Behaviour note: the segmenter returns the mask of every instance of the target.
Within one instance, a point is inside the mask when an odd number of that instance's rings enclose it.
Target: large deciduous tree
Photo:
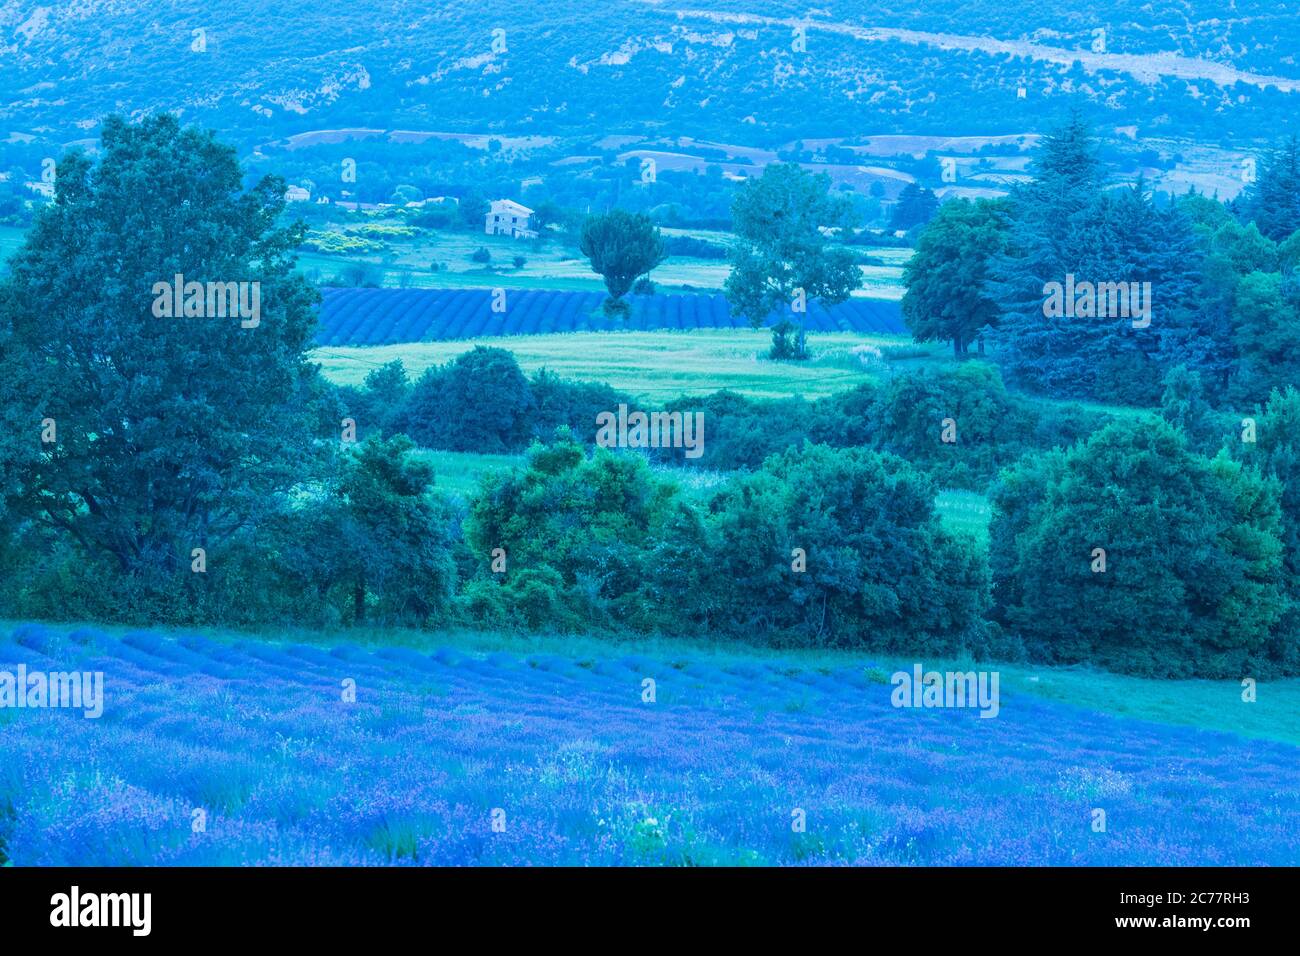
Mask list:
[[[955,355],[963,355],[974,340],[983,352],[983,329],[998,324],[999,308],[986,289],[991,276],[989,262],[1004,250],[1008,207],[1001,201],[958,199],[945,203],[919,236],[916,251],[904,270],[905,295],[902,301],[903,318],[917,341],[951,341]]]
[[[446,501],[434,492],[434,466],[413,452],[414,443],[403,434],[387,438],[372,436],[338,459],[339,470],[325,484],[323,497],[314,507],[296,510],[279,527],[279,566],[287,575],[288,593],[315,594],[343,620],[362,625],[374,610],[377,619],[424,624],[447,610],[455,584],[456,570],[452,554],[457,522]]]
[[[245,192],[234,150],[164,114],[131,125],[116,116],[104,120],[99,161],[75,151],[58,164],[55,201],[41,211],[0,290],[0,405],[6,409],[4,443],[19,450],[3,491],[17,515],[74,539],[89,555],[111,558],[125,574],[163,577],[190,569],[193,549],[212,547],[257,522],[299,481],[315,448],[312,395],[318,393],[317,369],[305,359],[315,325],[313,289],[293,272],[293,251],[303,238],[303,225],[281,226],[284,183],[270,176]],[[229,313],[207,283],[240,283],[255,316]],[[172,307],[178,280],[183,304],[178,316]]]
[[[794,163],[769,164],[761,177],[749,180],[736,196],[732,210],[736,240],[731,253],[731,272],[724,287],[734,315],[746,317],[756,329],[777,313],[773,331],[773,357],[807,357],[803,316],[807,303],[815,299],[827,305],[844,301],[862,282],[862,275],[847,249],[832,246],[823,228],[848,227],[853,212],[849,200],[829,194],[830,178],[824,174],[810,174]],[[788,340],[792,331],[797,339],[792,347]]]

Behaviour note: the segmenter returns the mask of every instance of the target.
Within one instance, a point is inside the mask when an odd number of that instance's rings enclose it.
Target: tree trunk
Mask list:
[[[365,584],[364,579],[358,579],[354,586],[354,624],[358,625],[363,623],[365,618]]]

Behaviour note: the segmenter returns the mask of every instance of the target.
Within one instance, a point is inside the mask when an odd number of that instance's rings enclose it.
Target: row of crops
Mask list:
[[[717,329],[745,326],[745,320],[733,317],[723,294],[678,294],[628,297],[632,312],[627,319],[609,318],[600,309],[605,293],[568,291],[464,289],[323,289],[317,344],[331,346],[367,345],[584,331]],[[900,333],[905,331],[898,303],[884,300],[854,299],[828,307],[810,301],[803,325],[811,331],[849,331],[863,333]]]

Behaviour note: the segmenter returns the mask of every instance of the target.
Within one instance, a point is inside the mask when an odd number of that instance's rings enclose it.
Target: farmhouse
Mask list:
[[[310,191],[300,186],[289,186],[286,190],[284,196],[285,200],[289,202],[307,202],[310,198]]]
[[[538,232],[530,228],[530,220],[533,210],[511,200],[502,199],[491,202],[489,211],[486,216],[485,233],[508,235],[518,238],[537,238]]]

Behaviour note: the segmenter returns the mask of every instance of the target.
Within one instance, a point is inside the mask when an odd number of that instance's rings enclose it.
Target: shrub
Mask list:
[[[382,252],[385,248],[384,242],[379,239],[373,239],[353,234],[329,230],[314,230],[309,232],[303,241],[301,248],[329,255],[356,255]]]
[[[589,456],[568,436],[562,433],[553,444],[531,446],[525,467],[489,475],[471,504],[465,527],[466,542],[481,562],[480,578],[488,574],[492,549],[505,548],[507,559],[506,581],[517,570],[550,568],[558,578],[566,600],[579,606],[603,603],[615,607],[626,602],[642,584],[645,552],[655,539],[653,533],[672,496],[672,488],[653,476],[644,458],[597,449]],[[541,578],[532,585],[535,603]]]
[[[703,413],[707,437],[702,456],[684,460],[695,467],[726,470],[758,468],[771,455],[802,444],[812,426],[815,406],[800,399],[758,403],[728,389],[703,397],[684,397],[668,402],[664,410],[686,414]],[[657,457],[679,463],[683,461],[680,449],[658,449],[653,452]]]
[[[1030,457],[1003,473],[992,495],[994,510],[990,541],[998,619],[1021,636],[1032,655],[1047,661],[1088,662],[1143,675],[1171,677],[1236,677],[1277,667],[1270,658],[1270,637],[1284,607],[1281,526],[1278,483],[1221,456],[1211,460],[1191,452],[1181,434],[1165,422],[1125,422],[1114,423],[1072,449]]]
[[[502,349],[477,346],[446,365],[428,369],[413,386],[401,412],[401,421],[408,435],[421,445],[449,450],[503,453],[521,448],[527,440],[532,403],[528,382],[511,352]]]
[[[733,633],[749,635],[771,631],[803,644],[853,646],[950,654],[977,641],[981,615],[988,603],[987,571],[971,542],[945,531],[933,506],[935,490],[929,479],[898,457],[864,450],[807,445],[770,458],[759,472],[736,477],[710,504],[710,548],[704,562],[713,575],[712,587],[700,590],[710,600],[719,600],[716,618]],[[795,570],[796,549],[802,550],[805,570]]]
[[[924,369],[893,377],[884,385],[869,384],[811,403],[796,399],[756,402],[725,390],[708,397],[674,400],[665,407],[669,410],[703,410],[709,436],[703,456],[691,464],[714,469],[756,468],[770,455],[800,446],[805,439],[836,447],[865,447],[896,454],[928,472],[940,486],[983,490],[1001,468],[1029,451],[1068,446],[1102,426],[1108,416],[1073,405],[1044,402],[1007,393],[995,366],[971,361],[949,369]],[[945,418],[953,419],[957,442],[943,442]]]
[[[980,489],[995,474],[998,465],[1013,460],[1023,448],[1024,422],[1018,420],[1019,409],[1013,405],[995,368],[985,364],[971,361],[948,371],[926,370],[892,379],[882,392],[873,413],[875,425],[872,446],[899,455],[928,470],[945,486]],[[951,422],[949,433],[945,423]]]
[[[600,412],[616,410],[619,404],[632,402],[630,396],[604,383],[571,381],[562,379],[543,369],[534,375],[529,384],[533,403],[528,434],[535,440],[549,440],[559,428],[567,428],[576,440],[584,444],[594,444],[596,429],[596,417]]]
[[[361,388],[340,387],[337,391],[343,413],[356,422],[358,439],[374,434],[387,435],[403,430],[401,418],[402,407],[410,391],[411,385],[400,358],[368,373]],[[335,421],[330,423],[331,430],[339,423]]]
[[[384,271],[378,266],[372,263],[364,262],[352,262],[344,265],[334,279],[333,284],[344,287],[365,288],[378,288],[383,285]]]
[[[624,299],[606,298],[602,303],[602,310],[605,315],[611,318],[626,320],[630,313],[630,306]]]

